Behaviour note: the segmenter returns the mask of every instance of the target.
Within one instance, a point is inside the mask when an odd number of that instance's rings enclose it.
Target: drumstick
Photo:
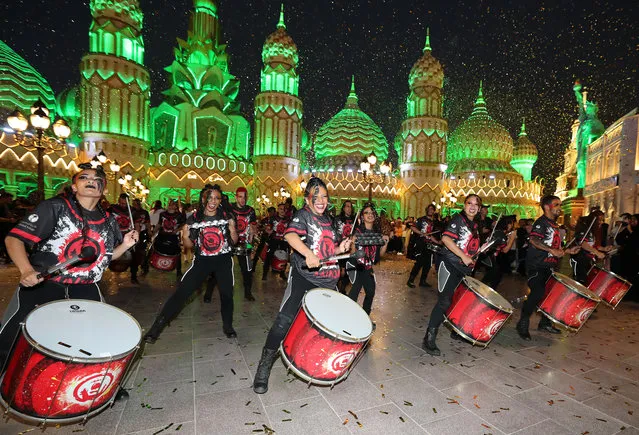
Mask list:
[[[350,237],[352,236],[355,228],[357,224],[357,220],[361,211],[362,210],[358,210],[358,212],[357,212],[354,220],[353,223],[349,236]]]
[[[500,213],[497,220],[494,225],[492,230],[491,234],[487,240],[492,240],[493,237],[498,224],[502,216],[502,213]]]
[[[488,250],[495,242],[496,241],[492,240],[488,242],[481,248],[480,248],[478,252],[474,254],[471,258],[475,259],[481,254]]]
[[[582,238],[579,243],[579,246],[581,246],[584,241],[591,230],[597,218],[597,216],[593,216],[592,222],[591,223],[587,230]]]
[[[127,195],[126,199],[128,211],[130,219],[130,230],[133,230],[134,228],[134,222],[133,218],[130,204],[128,196]]]

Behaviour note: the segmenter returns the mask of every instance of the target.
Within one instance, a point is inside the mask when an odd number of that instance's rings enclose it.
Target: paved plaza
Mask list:
[[[420,347],[430,311],[436,299],[434,288],[408,288],[405,284],[412,263],[400,256],[388,255],[377,268],[377,290],[372,316],[377,326],[369,347],[347,379],[333,388],[309,386],[288,372],[280,360],[273,367],[268,394],[254,395],[251,385],[266,334],[277,311],[286,283],[275,274],[266,281],[259,280],[260,265],[254,290],[256,302],[244,301],[238,267],[236,271],[235,322],[238,339],[227,339],[222,332],[217,291],[211,304],[204,304],[199,294],[153,345],[145,345],[128,382],[130,397],[88,421],[87,425],[51,426],[45,433],[60,434],[261,434],[480,434],[639,434],[639,304],[624,302],[614,311],[601,305],[577,335],[550,336],[531,329],[533,340],[525,343],[516,335],[512,318],[486,349],[452,340],[447,328],[440,329],[438,344],[442,351],[441,357],[428,356]],[[175,288],[175,274],[152,271],[136,286],[130,284],[129,275],[107,272],[101,286],[107,302],[133,314],[143,328],[148,328],[165,299]],[[16,267],[0,265],[0,310],[5,308],[19,278]],[[525,279],[514,274],[504,280],[499,290],[509,300],[524,293]],[[0,423],[0,434],[36,433],[39,429],[10,418]]]

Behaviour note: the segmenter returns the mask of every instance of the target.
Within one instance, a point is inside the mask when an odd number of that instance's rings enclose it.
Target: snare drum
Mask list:
[[[181,250],[179,243],[179,239],[177,235],[169,234],[163,234],[156,237],[153,245],[153,249],[149,261],[152,267],[161,271],[171,271],[175,269],[180,258]]]
[[[606,270],[595,264],[590,270],[587,277],[588,289],[599,296],[604,303],[614,309],[632,286],[630,282],[610,271]]]
[[[288,252],[284,250],[278,249],[274,253],[271,263],[272,271],[279,272],[284,271],[288,262]]]
[[[545,294],[537,309],[552,321],[564,327],[571,332],[577,332],[587,320],[600,302],[600,297],[581,284],[565,275],[555,272],[554,271],[546,283]]]
[[[305,295],[300,309],[280,347],[280,351],[286,366],[302,379],[314,384],[332,386],[347,377],[372,334],[373,330],[370,318],[359,305],[348,297],[334,290],[318,288],[308,291]]]
[[[10,357],[0,385],[0,403],[11,413],[31,422],[71,423],[85,420],[111,404],[141,339],[141,330],[137,321],[124,311],[101,302],[77,299],[67,299],[41,305],[30,313],[22,325],[21,333]]]
[[[454,293],[451,304],[445,315],[445,319],[458,334],[475,344],[486,347],[513,313],[513,306],[498,293],[475,278],[467,276],[461,280]]]

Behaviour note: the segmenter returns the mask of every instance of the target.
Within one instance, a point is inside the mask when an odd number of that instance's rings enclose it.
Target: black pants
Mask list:
[[[53,281],[47,280],[33,287],[23,287],[19,286],[9,303],[2,319],[2,327],[0,330],[0,365],[4,360],[3,356],[7,356],[9,353],[20,327],[20,323],[23,322],[27,315],[39,305],[58,300],[67,299],[85,299],[97,301],[103,301],[102,295],[97,284],[79,284],[67,285],[59,284]],[[50,320],[54,322],[55,318]]]
[[[416,254],[415,259],[415,263],[410,273],[409,277],[409,281],[414,281],[421,269],[421,274],[420,283],[425,283],[427,279],[428,274],[432,265],[432,252],[424,248]]]
[[[276,250],[283,250],[288,252],[289,248],[288,243],[284,240],[276,239],[272,239],[268,241],[268,245],[267,252],[263,267],[263,279],[267,276],[273,258]]]
[[[254,258],[253,261],[253,265],[252,269],[255,270],[262,251],[263,250],[267,240],[266,235],[262,235],[264,236],[260,238],[260,241],[255,252]]]
[[[490,287],[496,292],[499,285],[508,266],[507,259],[504,255],[505,254],[501,254],[497,256],[491,255],[490,258],[491,266],[486,266],[486,272],[481,281]]]
[[[291,268],[291,271],[289,275],[288,282],[279,312],[268,334],[265,345],[265,348],[272,350],[277,350],[285,337],[297,313],[301,306],[303,298],[307,291],[321,286],[313,283],[301,276],[295,268]],[[335,283],[332,287],[334,289]]]
[[[584,285],[587,285],[587,275],[593,263],[592,260],[582,257],[572,257],[570,260],[570,265],[572,269],[574,278],[575,280]]]
[[[184,274],[179,284],[177,289],[165,303],[159,316],[163,318],[167,322],[173,319],[183,308],[185,303],[196,290],[200,288],[203,282],[214,272],[220,292],[221,312],[223,323],[225,327],[231,327],[233,318],[233,289],[234,285],[232,257],[230,253],[216,256],[195,256],[192,265]]]
[[[146,243],[147,236],[146,236],[140,235],[140,240],[135,246],[132,251],[132,259],[130,267],[131,275],[131,279],[136,279],[140,266],[142,266],[144,271],[148,271],[148,262],[145,267],[146,251]]]
[[[530,318],[543,297],[545,293],[545,286],[548,279],[552,274],[552,269],[548,268],[543,269],[529,270],[528,273],[528,285],[531,291],[527,299],[523,304],[522,309],[521,318]],[[542,321],[539,323],[545,322],[546,317],[542,315]]]
[[[239,264],[243,279],[244,292],[245,296],[252,295],[253,270],[249,255],[237,255],[236,258]],[[211,299],[214,289],[217,284],[215,273],[212,273],[207,281],[207,287],[205,292],[204,299]]]
[[[439,266],[438,271],[438,299],[431,313],[429,321],[428,328],[438,328],[444,320],[444,316],[451,304],[453,295],[455,290],[464,277],[465,275],[460,271],[445,261],[442,261]]]
[[[365,297],[363,303],[363,308],[366,313],[370,315],[372,306],[373,299],[375,295],[376,286],[376,282],[373,269],[358,269],[355,273],[355,278],[348,296],[353,300],[357,302],[358,296],[363,286],[365,293]]]

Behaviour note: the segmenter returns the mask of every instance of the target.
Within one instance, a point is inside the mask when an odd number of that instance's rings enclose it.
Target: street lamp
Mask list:
[[[372,192],[373,182],[375,181],[374,172],[373,170],[378,159],[376,155],[372,151],[366,160],[360,163],[360,169],[363,175],[365,181],[368,182],[368,201],[371,202],[372,200]],[[379,165],[379,170],[384,178],[390,173],[392,169],[392,164],[384,162]]]
[[[44,165],[43,158],[46,151],[53,152],[63,150],[67,139],[71,135],[71,130],[66,121],[57,116],[51,128],[56,137],[51,137],[44,134],[47,129],[52,125],[49,116],[50,111],[44,105],[39,98],[30,109],[31,114],[28,119],[17,109],[6,118],[10,128],[15,132],[16,140],[18,144],[30,151],[37,150],[37,189],[39,201],[44,199]],[[35,136],[27,132],[30,123],[35,131]]]

